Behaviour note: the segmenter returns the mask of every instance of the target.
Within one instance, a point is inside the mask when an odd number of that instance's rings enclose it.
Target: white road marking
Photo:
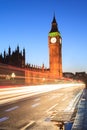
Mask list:
[[[51,100],[55,98],[61,98],[59,97],[65,94],[55,94],[57,95],[54,95],[48,99]]]
[[[32,107],[36,107],[36,106],[40,105],[40,103],[36,103],[32,105]]]
[[[51,100],[57,97],[58,96],[54,95],[48,100]]]
[[[30,126],[36,123],[34,122],[36,121],[32,121],[26,125],[22,128],[21,129],[21,130],[25,130],[26,129]]]
[[[1,119],[0,117],[0,122],[2,122],[10,118],[8,117],[2,117]]]
[[[40,98],[37,98],[34,100],[35,102],[40,100]]]
[[[68,98],[66,97],[61,100],[64,101]]]
[[[72,99],[67,107],[64,111],[65,112],[72,111],[73,112],[75,108],[76,104],[79,100],[80,97],[82,93],[82,91],[81,91],[74,97],[76,98]]]
[[[58,103],[49,108],[46,112],[48,112],[58,105]]]
[[[8,112],[16,109],[20,107],[19,106],[15,106],[15,107],[10,108],[4,111]]]

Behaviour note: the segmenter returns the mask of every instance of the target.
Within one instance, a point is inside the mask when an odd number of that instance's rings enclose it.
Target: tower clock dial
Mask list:
[[[57,40],[56,37],[52,37],[51,39],[51,43],[56,43]]]

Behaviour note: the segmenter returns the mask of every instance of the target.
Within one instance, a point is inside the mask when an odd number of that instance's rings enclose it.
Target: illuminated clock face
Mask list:
[[[51,43],[56,43],[57,40],[56,37],[52,37],[51,39]]]

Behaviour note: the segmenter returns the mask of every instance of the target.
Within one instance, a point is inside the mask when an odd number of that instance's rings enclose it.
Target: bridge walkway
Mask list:
[[[76,116],[71,130],[87,130],[87,89],[84,89],[82,97],[78,105],[78,108]]]

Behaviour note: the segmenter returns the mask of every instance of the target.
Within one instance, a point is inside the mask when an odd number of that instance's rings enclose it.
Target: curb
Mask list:
[[[33,126],[34,126],[36,122],[34,121],[32,121],[26,125],[19,130],[25,130],[32,127]]]

